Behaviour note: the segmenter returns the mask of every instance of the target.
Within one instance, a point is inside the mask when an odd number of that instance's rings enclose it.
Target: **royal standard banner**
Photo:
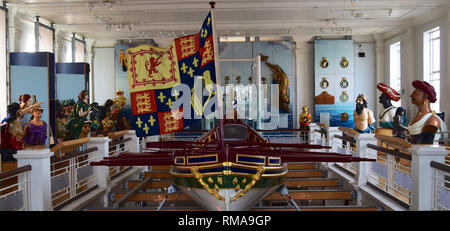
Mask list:
[[[196,97],[196,95],[190,96],[191,102],[189,109],[182,106],[178,108],[172,108],[173,103],[181,96],[174,87],[183,84],[187,85],[191,90],[200,80],[204,85],[216,83],[214,56],[214,43],[211,16],[210,12],[203,23],[201,30],[197,33],[175,39],[168,48],[163,48],[147,45],[142,45],[127,49],[128,77],[132,110],[133,115],[130,121],[138,137],[170,133],[178,131],[191,124],[192,124],[200,119],[184,118],[181,116],[183,112],[190,111],[192,115],[202,115],[206,104],[210,102],[211,97],[214,93],[210,88],[206,87],[210,94],[205,96]]]

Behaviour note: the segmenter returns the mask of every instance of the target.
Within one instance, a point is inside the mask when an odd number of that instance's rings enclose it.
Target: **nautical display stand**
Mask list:
[[[355,102],[355,81],[354,72],[355,68],[354,63],[354,44],[353,40],[315,40],[315,57],[314,57],[315,81],[314,85],[315,99],[314,121],[324,123],[334,127],[342,126],[352,128],[353,126],[353,113]]]
[[[53,53],[45,52],[36,52],[32,53],[24,52],[14,52],[10,54],[10,102],[17,102],[20,95],[25,94],[29,94],[32,96],[36,96],[37,102],[45,102],[40,106],[43,108],[42,119],[47,122],[48,126],[47,134],[51,134],[49,130],[51,127],[53,135],[55,134],[56,110],[55,99],[56,101],[55,80],[55,57]],[[45,143],[49,144],[49,138]]]
[[[59,101],[64,100],[72,99],[76,100],[81,90],[85,90],[89,91],[89,79],[90,67],[88,63],[56,63],[56,97]]]

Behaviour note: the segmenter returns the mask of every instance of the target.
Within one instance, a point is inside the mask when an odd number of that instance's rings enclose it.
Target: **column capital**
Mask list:
[[[93,50],[93,48],[96,42],[96,40],[91,38],[87,38],[85,39],[86,41],[86,51],[88,52],[92,52]]]
[[[444,146],[434,145],[412,145],[412,147],[408,149],[411,154],[411,155],[424,156],[443,156],[445,157],[448,153],[448,152]]]
[[[89,139],[89,143],[106,143],[111,141],[112,140],[108,137],[90,137]]]
[[[128,130],[126,134],[127,135],[136,135],[136,131],[134,130]]]
[[[383,45],[385,41],[385,37],[384,34],[380,34],[381,33],[377,34],[374,34],[373,37],[377,44],[382,43]]]
[[[39,159],[48,158],[52,156],[53,156],[54,153],[49,151],[51,150],[47,148],[45,149],[27,149],[19,150],[18,149],[17,154],[14,154],[14,158],[19,159]]]
[[[355,138],[357,140],[376,140],[375,135],[376,134],[370,133],[360,133],[356,135]]]
[[[291,36],[292,38],[297,44],[298,45],[302,43],[306,43],[310,41],[311,40],[313,36],[311,35],[303,34],[299,34],[297,35],[293,35]]]

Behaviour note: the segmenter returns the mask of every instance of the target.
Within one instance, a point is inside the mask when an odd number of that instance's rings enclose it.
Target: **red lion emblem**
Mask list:
[[[153,73],[158,73],[157,69],[155,69],[157,68],[155,67],[162,63],[160,62],[159,58],[157,58],[151,57],[150,60],[150,64],[148,60],[146,62],[145,60],[145,65],[146,69],[148,72],[148,76],[151,77]]]

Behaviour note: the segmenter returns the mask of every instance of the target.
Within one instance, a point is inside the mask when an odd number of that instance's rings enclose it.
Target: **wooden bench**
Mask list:
[[[150,172],[144,172],[144,178],[146,178],[150,176],[153,178],[151,179],[170,179],[172,178],[171,174],[167,171],[152,171]]]
[[[340,180],[334,179],[329,179],[323,178],[311,179],[307,178],[303,179],[290,178],[286,178],[285,184],[287,188],[292,187],[340,187],[342,183],[338,181]]]
[[[128,201],[147,201],[160,202],[165,198],[166,194],[167,193],[159,193],[161,192],[155,193],[140,192],[133,195],[128,198]],[[188,195],[180,193],[175,193],[173,194],[169,194],[166,200],[167,201],[193,201]],[[114,193],[113,198],[114,201],[117,201],[122,197],[126,195],[126,193]]]
[[[350,191],[325,190],[318,191],[314,190],[290,190],[289,193],[290,197],[295,200],[353,200],[355,196],[353,195],[355,194]],[[286,197],[283,196],[279,193],[275,192],[268,196],[269,197],[264,198],[265,201],[269,200],[270,201],[284,201]]]
[[[152,181],[146,184],[141,188],[146,189],[148,189],[153,188],[151,189],[160,188],[168,188],[172,183],[173,185],[173,180],[152,180]],[[126,183],[125,181],[125,186],[127,189],[131,189],[136,187],[142,182],[140,181],[127,181]]]
[[[288,170],[309,170],[318,169],[318,167],[317,163],[288,163]]]
[[[325,175],[327,174],[320,170],[305,171],[293,170],[289,171],[288,172],[286,175],[287,178],[319,178],[327,176]]]

